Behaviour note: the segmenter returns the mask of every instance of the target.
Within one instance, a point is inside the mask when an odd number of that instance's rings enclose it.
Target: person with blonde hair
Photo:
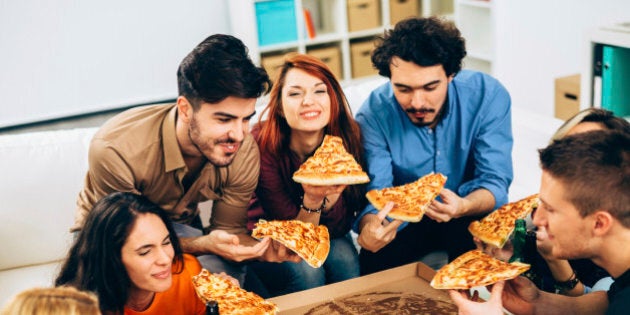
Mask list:
[[[18,294],[4,307],[0,313],[2,315],[19,315],[23,314],[36,315],[100,315],[98,300],[94,294],[87,292],[80,291],[72,287],[57,287],[53,288],[34,288],[26,290]]]

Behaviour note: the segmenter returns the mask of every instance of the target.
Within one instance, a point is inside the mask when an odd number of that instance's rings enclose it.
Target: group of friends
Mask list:
[[[508,189],[513,178],[512,157],[511,97],[498,80],[484,73],[460,69],[466,53],[465,40],[452,22],[433,17],[405,19],[380,36],[372,56],[373,66],[389,81],[373,91],[354,116],[339,82],[323,62],[306,54],[288,54],[272,82],[265,70],[253,64],[242,41],[230,35],[211,35],[184,58],[177,72],[179,95],[175,103],[143,106],[128,110],[107,121],[93,137],[89,151],[89,169],[77,201],[76,239],[54,285],[90,292],[97,297],[99,310],[105,314],[204,314],[205,307],[194,291],[190,278],[204,268],[221,275],[266,298],[341,281],[417,261],[433,251],[446,251],[449,261],[478,246],[498,255],[500,251],[475,242],[466,227],[508,201]],[[502,314],[504,308],[516,314],[600,313],[619,314],[630,307],[630,254],[625,248],[630,239],[630,124],[604,110],[589,110],[568,121],[548,147],[540,150],[541,175],[540,204],[533,217],[540,253],[548,263],[552,277],[563,283],[571,274],[575,258],[589,259],[615,280],[609,291],[589,292],[594,283],[577,287],[571,295],[545,292],[523,277],[494,285],[488,302],[477,302],[465,292],[449,292],[463,314]],[[326,134],[342,137],[345,148],[369,174],[370,182],[364,185],[315,186],[293,182],[292,175],[317,148]],[[258,218],[283,220],[296,219],[326,226],[330,233],[330,253],[322,268],[312,268],[284,246],[268,238],[258,240],[249,235]],[[387,219],[392,203],[380,212],[366,202],[365,191],[407,184],[434,171],[448,177],[445,187],[418,224]],[[204,224],[199,217],[199,204],[212,199],[210,222]],[[257,100],[269,92],[268,103],[255,122]],[[351,229],[357,233],[358,252],[351,235]]]

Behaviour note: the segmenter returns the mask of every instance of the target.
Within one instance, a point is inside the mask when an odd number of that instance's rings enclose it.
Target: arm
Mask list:
[[[541,291],[535,287],[533,283],[526,278],[522,277],[517,278],[506,282],[499,282],[492,287],[490,301],[480,303],[469,299],[466,294],[451,290],[449,293],[459,309],[460,314],[474,315],[477,314],[501,314],[501,306],[514,314],[521,315],[541,315],[564,314],[604,314],[608,305],[608,300],[605,292],[597,292],[588,294],[578,297],[570,297]]]
[[[540,291],[529,279],[522,277],[518,277],[507,282],[502,296],[503,307],[514,314],[528,314],[541,315],[564,314],[604,314],[608,306],[608,300],[606,292],[600,291],[583,295],[578,297],[570,297],[562,295]]]
[[[81,229],[86,216],[93,206],[98,200],[111,193],[116,191],[125,192],[131,192],[137,194],[142,194],[136,189],[133,171],[130,169],[130,165],[126,163],[123,156],[105,140],[96,137],[91,141],[88,153],[88,158],[89,168],[86,175],[84,186],[77,199],[77,207],[74,224],[70,231],[77,231]]]
[[[487,212],[508,202],[507,192],[513,177],[512,154],[513,139],[511,128],[511,103],[509,95],[501,85],[495,89],[494,95],[489,95],[484,101],[485,103],[478,114],[478,132],[475,136],[474,145],[472,149],[472,155],[474,162],[474,174],[472,180],[464,183],[459,187],[457,192],[459,196],[470,196],[473,192],[484,190],[492,195],[492,200],[488,196],[482,197],[484,200],[475,207],[468,208],[461,216]],[[488,207],[490,199],[495,203]]]
[[[483,98],[478,112],[467,118],[471,121],[467,124],[463,124],[464,128],[468,128],[472,141],[471,156],[474,172],[471,180],[461,184],[455,193],[445,188],[441,194],[442,202],[434,201],[426,214],[437,221],[446,222],[454,218],[483,214],[508,202],[507,192],[513,177],[512,160],[511,154],[513,141],[511,129],[511,103],[509,95],[503,87],[496,83],[495,88],[490,90],[487,96]],[[465,99],[467,95],[459,95]]]

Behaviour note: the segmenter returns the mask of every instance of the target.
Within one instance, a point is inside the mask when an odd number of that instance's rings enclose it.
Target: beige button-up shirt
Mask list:
[[[235,233],[246,233],[247,213],[247,206],[257,185],[260,161],[258,147],[250,134],[246,136],[244,142],[230,165],[225,167],[217,167],[207,162],[189,189],[185,191],[182,181],[188,171],[176,138],[175,127],[177,109],[174,104],[160,104],[133,108],[114,117],[104,124],[92,139],[89,150],[89,166],[83,190],[79,194],[73,232],[80,229],[88,212],[99,199],[115,191],[130,192],[143,195],[166,210],[173,221],[186,224],[190,223],[199,212],[197,203],[214,199],[209,229],[220,229]]]

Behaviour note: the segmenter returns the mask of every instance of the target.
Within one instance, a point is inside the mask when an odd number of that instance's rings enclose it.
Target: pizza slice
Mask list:
[[[242,289],[230,281],[212,274],[207,269],[203,269],[198,275],[191,277],[197,294],[205,303],[215,300],[219,306],[219,310],[222,315],[270,315],[278,313],[277,306],[273,303],[265,300],[256,294]]]
[[[440,289],[469,289],[473,287],[490,285],[502,280],[506,280],[515,278],[529,269],[531,265],[517,262],[511,263],[507,263],[492,257],[484,253],[480,250],[472,250],[463,254],[437,271],[430,283],[433,288]]]
[[[256,225],[252,232],[252,236],[257,238],[270,237],[279,242],[296,253],[310,265],[315,268],[319,268],[325,261],[328,255],[330,248],[330,239],[328,230],[326,226],[322,225],[315,226],[314,224],[297,220],[276,220],[268,221],[260,219]]]
[[[293,175],[293,179],[295,182],[313,185],[346,185],[359,184],[369,182],[369,177],[363,170],[352,155],[346,151],[341,138],[336,136],[325,135],[323,142],[313,155],[305,161]]]
[[[369,191],[366,195],[367,198],[376,209],[382,210],[389,201],[396,203],[393,208],[387,215],[392,218],[410,222],[419,222],[422,218],[432,200],[438,196],[446,183],[447,177],[439,173],[433,173],[424,176],[413,182],[404,185]]]
[[[520,218],[524,218],[534,210],[538,205],[538,194],[534,194],[518,201],[506,204],[491,213],[479,221],[474,221],[470,223],[468,229],[472,235],[478,238],[486,244],[491,244],[499,248],[502,248],[512,233],[515,227],[515,221]]]

